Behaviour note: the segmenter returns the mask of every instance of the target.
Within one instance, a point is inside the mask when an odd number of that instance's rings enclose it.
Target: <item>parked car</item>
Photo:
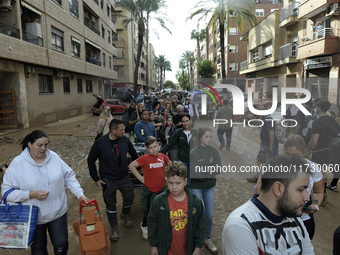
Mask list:
[[[93,114],[96,115],[100,115],[105,107],[109,106],[111,110],[111,114],[122,114],[126,111],[124,110],[129,107],[127,103],[122,102],[121,100],[115,99],[105,99],[107,100],[102,99],[99,95],[93,94],[94,97],[96,97],[97,101],[93,106],[92,109]]]

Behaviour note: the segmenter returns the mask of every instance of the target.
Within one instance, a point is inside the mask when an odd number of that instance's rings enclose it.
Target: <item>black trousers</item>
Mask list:
[[[103,178],[102,179],[106,184],[103,190],[104,201],[106,205],[106,209],[109,223],[111,227],[116,227],[118,226],[116,205],[117,201],[117,190],[119,190],[122,196],[123,200],[123,204],[122,213],[127,216],[130,212],[134,197],[134,191],[132,182],[128,174],[126,177],[116,180],[109,179]]]

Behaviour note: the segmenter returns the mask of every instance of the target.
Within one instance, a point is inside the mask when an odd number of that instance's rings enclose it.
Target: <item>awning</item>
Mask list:
[[[85,38],[85,42],[100,50],[101,50],[101,47],[97,45],[86,39]]]
[[[80,45],[81,44],[80,40],[77,39],[72,36],[71,37],[71,41]]]
[[[23,6],[32,11],[40,15],[41,15],[41,12],[28,4],[23,1],[21,1],[22,6]]]

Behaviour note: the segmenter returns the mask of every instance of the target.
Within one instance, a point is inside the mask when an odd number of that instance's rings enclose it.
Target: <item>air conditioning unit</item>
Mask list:
[[[96,18],[93,16],[91,16],[90,23],[94,23],[92,24],[96,23]]]
[[[12,0],[0,0],[0,8],[3,12],[4,11],[12,10],[11,1]]]
[[[53,73],[55,78],[62,78],[63,76],[63,70],[59,69],[54,69],[54,73]]]
[[[338,3],[334,3],[330,5],[327,9],[326,16],[337,15],[339,14],[339,5]]]

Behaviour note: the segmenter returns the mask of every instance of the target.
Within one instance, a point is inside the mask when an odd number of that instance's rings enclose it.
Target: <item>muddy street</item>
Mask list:
[[[75,172],[77,177],[83,188],[87,197],[98,201],[101,212],[104,216],[104,220],[110,232],[105,211],[105,206],[101,192],[95,185],[89,175],[86,159],[94,140],[97,122],[99,117],[88,114],[78,117],[47,125],[39,128],[45,131],[50,137],[49,149],[56,152]],[[219,177],[215,191],[215,202],[212,235],[212,239],[222,255],[221,243],[222,244],[221,236],[225,220],[232,211],[252,197],[253,191],[253,184],[247,182],[246,178],[254,174],[229,177],[225,175]],[[332,253],[333,237],[334,230],[340,225],[339,210],[340,210],[339,199],[340,194],[328,191],[327,207],[321,207],[319,212],[315,214],[316,224],[316,233],[313,242],[315,254],[322,255]],[[135,198],[131,212],[132,219],[135,225],[132,229],[125,229],[120,218],[118,219],[120,235],[120,241],[111,244],[111,254],[119,255],[140,254],[150,254],[150,247],[148,242],[142,239],[141,231],[139,226],[143,216],[140,202],[141,190],[135,190]],[[238,135],[233,137],[231,151],[220,151],[223,165],[231,165],[237,167],[256,164],[256,157],[259,147],[259,128],[238,128]],[[4,139],[0,139],[0,164],[7,163],[21,152],[20,142],[26,134],[38,128],[18,130],[0,133]],[[78,217],[79,204],[75,197],[68,192],[69,254],[73,255],[78,254],[78,238],[73,229],[73,223]],[[21,255],[30,254],[30,250],[1,250],[1,254]],[[204,119],[195,122],[195,128],[202,126],[212,126],[211,120]],[[219,147],[216,131],[214,132],[212,145]],[[122,204],[121,196],[117,195],[119,212]],[[49,254],[53,254],[51,246],[49,244]],[[202,254],[211,254],[206,249]]]

